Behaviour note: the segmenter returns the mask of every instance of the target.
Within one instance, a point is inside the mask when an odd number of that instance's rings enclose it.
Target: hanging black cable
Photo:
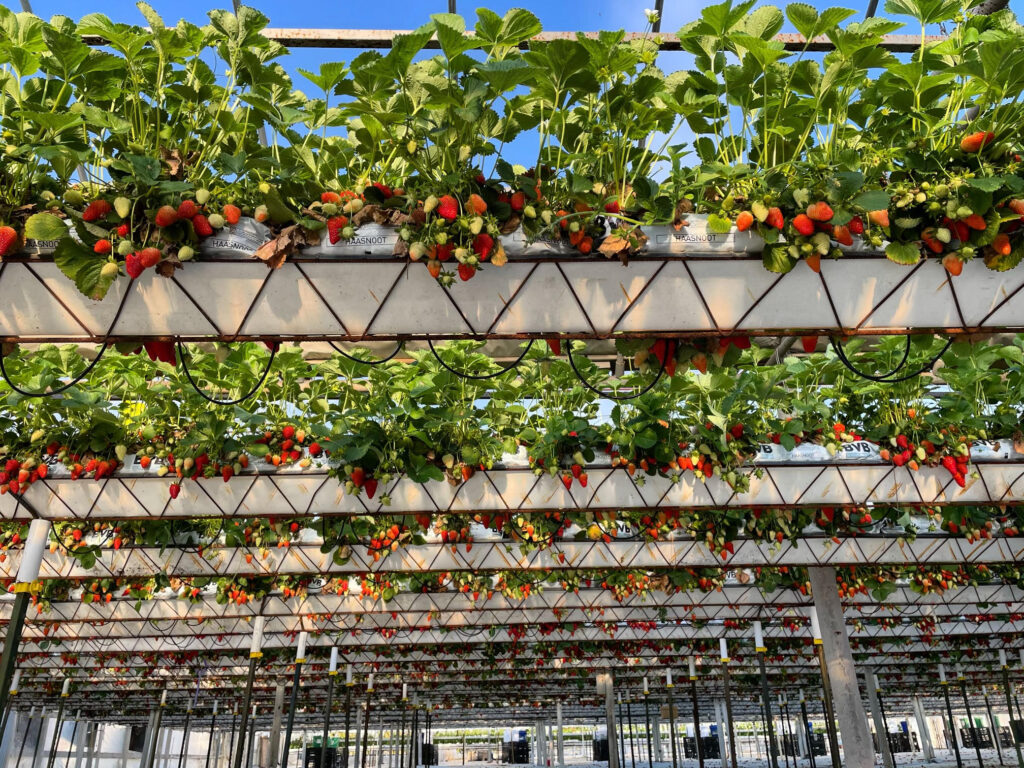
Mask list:
[[[616,401],[626,401],[636,399],[642,396],[651,390],[658,382],[665,371],[668,354],[668,352],[662,360],[661,365],[656,376],[649,384],[639,391],[631,395],[622,396],[606,393],[598,389],[586,381],[577,367],[572,352],[572,342],[567,343],[566,352],[570,365],[580,382],[587,388],[601,397]]]
[[[270,356],[265,369],[254,387],[246,394],[233,400],[223,401],[212,398],[202,391],[192,376],[187,364],[183,345],[179,340],[177,344],[178,356],[182,369],[191,385],[199,395],[212,404],[226,406],[236,405],[248,399],[257,393],[262,387],[269,373],[277,353],[277,345],[272,346],[270,350]]]
[[[4,362],[4,356],[0,353],[0,374],[11,389],[24,397],[35,398],[54,396],[62,393],[74,386],[84,379],[94,368],[103,356],[108,347],[108,343],[104,342],[96,356],[80,374],[67,383],[56,389],[46,392],[33,393],[22,389],[12,382],[6,370]]]
[[[923,366],[911,373],[894,378],[907,363],[911,346],[911,339],[907,335],[905,350],[898,365],[888,373],[882,374],[867,374],[854,367],[835,337],[830,337],[830,343],[838,358],[851,372],[864,379],[882,383],[897,383],[913,379],[931,369],[948,350],[953,342],[953,337],[949,338],[939,353]]]
[[[329,346],[344,357],[353,362],[366,365],[373,366],[379,365],[389,361],[395,357],[402,348],[404,343],[403,341],[398,341],[393,352],[386,357],[381,359],[368,361],[356,357],[348,353],[339,347],[333,342],[328,341]]]
[[[428,338],[428,343],[430,350],[441,366],[454,375],[460,378],[470,380],[488,380],[502,375],[516,369],[533,346],[535,339],[531,339],[523,351],[515,361],[494,373],[477,375],[464,373],[456,370],[451,367],[441,358],[433,344],[432,340]]]

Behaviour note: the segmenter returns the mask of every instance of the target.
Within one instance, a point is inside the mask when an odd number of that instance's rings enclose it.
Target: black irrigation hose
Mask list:
[[[335,344],[334,342],[328,341],[329,346],[344,357],[353,362],[366,365],[373,366],[379,365],[389,361],[394,358],[403,347],[404,342],[398,341],[394,351],[386,357],[375,361],[369,361],[360,359],[346,352]]]
[[[835,337],[830,337],[830,343],[840,361],[852,372],[863,379],[883,383],[897,383],[913,379],[931,369],[940,358],[946,353],[953,343],[953,337],[948,338],[942,350],[927,363],[912,373],[893,378],[907,363],[911,346],[911,339],[908,334],[904,352],[899,364],[890,372],[883,374],[867,374],[854,367],[840,345],[837,342]]]
[[[183,370],[191,385],[199,395],[212,404],[226,406],[236,405],[248,399],[257,393],[262,387],[269,373],[277,353],[277,344],[270,348],[270,357],[264,371],[253,389],[243,396],[229,401],[223,401],[212,398],[202,391],[192,376],[187,364],[182,343],[178,340],[177,345],[178,357]]]
[[[587,388],[601,397],[616,401],[626,401],[636,399],[642,396],[651,390],[658,382],[661,378],[665,370],[668,357],[667,350],[658,372],[653,381],[636,393],[631,395],[622,396],[606,393],[595,387],[585,380],[576,365],[572,351],[572,343],[570,340],[566,349],[566,355],[571,366],[575,374],[581,383]]]
[[[516,369],[523,360],[532,347],[536,339],[531,339],[523,351],[516,360],[507,366],[494,373],[478,375],[474,374],[469,374],[457,371],[444,362],[435,348],[432,340],[428,338],[428,343],[430,350],[435,358],[447,371],[460,378],[470,380],[487,380],[495,378]]]
[[[35,393],[22,389],[12,382],[6,370],[4,362],[4,356],[0,353],[0,374],[11,389],[24,397],[37,398],[53,396],[60,394],[74,386],[84,379],[88,375],[101,359],[109,346],[109,342],[104,342],[96,356],[80,374],[67,383],[56,389],[46,392]]]

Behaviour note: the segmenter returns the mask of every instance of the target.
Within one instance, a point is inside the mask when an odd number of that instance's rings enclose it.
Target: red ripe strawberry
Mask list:
[[[366,479],[363,486],[369,499],[373,499],[378,487],[378,480],[371,477]]]
[[[339,240],[343,229],[347,222],[343,216],[335,216],[329,218],[327,221],[327,228],[330,244],[336,244]]]
[[[801,336],[801,342],[804,352],[809,354],[815,351],[818,340],[818,336]]]
[[[748,231],[755,221],[753,214],[749,211],[741,211],[737,216],[735,224],[737,230],[741,232]]]
[[[439,216],[449,221],[453,221],[458,215],[459,211],[459,206],[457,201],[452,195],[445,195],[440,198],[436,209]]]
[[[525,192],[517,191],[511,195],[509,202],[511,209],[518,213],[524,209],[526,200]]]
[[[848,224],[849,230],[852,234],[859,235],[864,233],[864,223],[860,216],[855,216]]]
[[[466,205],[466,209],[473,212],[477,215],[481,215],[487,211],[487,204],[480,195],[474,193],[467,198]]]
[[[776,207],[770,208],[765,223],[769,226],[780,230],[784,227],[785,221],[780,208]]]
[[[562,475],[561,478],[563,484],[567,490],[571,490],[572,482],[573,479],[571,475]]]
[[[807,216],[813,220],[820,222],[825,222],[830,221],[833,217],[834,213],[831,207],[822,201],[809,204],[806,211]]]
[[[473,476],[474,472],[473,466],[468,465],[464,464],[461,467],[461,473],[463,481],[467,481]]]
[[[995,136],[993,132],[979,131],[966,136],[961,140],[960,147],[961,151],[968,153],[977,153],[989,143],[994,140]]]
[[[207,237],[213,234],[213,228],[208,219],[204,214],[197,214],[192,219],[192,224],[197,236],[202,237]]]
[[[486,181],[486,179],[482,173],[477,173],[474,179],[477,184],[483,185]]]
[[[339,194],[335,192],[331,191],[326,191],[321,194],[321,199],[320,197],[322,203],[336,203],[340,202],[341,198]],[[226,217],[226,211],[225,214]]]
[[[394,193],[391,188],[384,184],[379,182],[376,182],[371,185],[375,188],[380,192],[384,199],[388,199],[392,197]]]
[[[586,488],[588,484],[588,476],[586,472],[581,473],[578,479],[580,484],[584,488]]]
[[[545,339],[549,348],[553,355],[557,356],[561,356],[561,340],[557,337]]]
[[[319,443],[314,441],[314,442],[310,444],[308,450],[310,455],[314,457],[319,456],[322,452],[322,448]]]
[[[426,262],[426,266],[430,275],[435,279],[439,278],[442,269],[441,262],[435,259],[430,259]]]
[[[582,473],[583,469],[581,465],[577,464],[573,464],[570,469],[573,477],[578,479]]]
[[[472,249],[481,261],[487,260],[494,244],[493,238],[488,233],[479,233],[474,239],[472,245]]]
[[[437,245],[435,249],[434,256],[435,259],[440,262],[446,262],[451,259],[454,252],[454,246],[450,244],[445,244],[443,245]]]
[[[289,424],[282,428],[282,435],[285,440],[293,440],[296,434],[296,430],[294,426]]]
[[[809,236],[813,234],[815,230],[814,222],[805,214],[801,213],[796,216],[793,220],[793,226],[802,236]]]
[[[7,255],[12,252],[18,247],[19,237],[17,232],[11,226],[2,226],[0,229],[0,256]]]
[[[83,212],[82,217],[83,221],[87,222],[91,222],[99,220],[105,217],[112,209],[112,204],[106,200],[98,199],[89,203]]]
[[[744,427],[741,423],[737,423],[730,429],[730,433],[734,439],[738,439],[742,437],[744,432]]]
[[[177,215],[179,219],[192,219],[195,215],[199,213],[199,208],[193,200],[188,199],[182,201],[177,210]]]
[[[462,281],[468,281],[476,274],[476,270],[472,265],[466,264],[459,264],[458,271],[459,276]]]
[[[984,217],[978,214],[972,214],[963,220],[969,228],[979,231],[985,230],[988,227]]]
[[[942,264],[949,274],[953,276],[959,276],[963,270],[964,262],[957,253],[947,253],[942,259]]]
[[[156,265],[162,259],[162,253],[158,248],[152,247],[143,248],[138,254],[142,265],[145,270]]]
[[[129,235],[129,226],[127,223],[123,223],[118,226],[116,231],[118,236],[124,238]]]
[[[881,227],[890,227],[890,220],[888,210],[883,209],[868,212],[868,218],[871,223]]]
[[[176,483],[172,483],[169,487],[169,493],[171,499],[175,499],[179,496],[181,488],[180,484]]]
[[[100,239],[95,244],[93,248],[94,252],[101,255],[106,255],[110,253],[112,249],[112,243],[106,239]]]
[[[225,204],[222,209],[222,213],[228,225],[234,225],[238,223],[241,217],[241,210],[238,206],[231,204]]]
[[[839,243],[846,246],[853,246],[853,239],[849,226],[843,225],[835,225],[832,234],[834,240]]]
[[[176,364],[175,346],[172,342],[154,341],[144,342],[143,346],[151,360],[163,362],[172,365]]]
[[[366,480],[365,475],[365,470],[359,466],[354,467],[350,475],[350,479],[357,488],[361,488],[364,484]]]
[[[138,253],[129,253],[125,258],[125,270],[129,277],[133,279],[137,278],[145,271]]]
[[[620,204],[618,200],[614,200],[604,205],[604,209],[607,213],[616,214],[620,213]]]
[[[158,227],[170,227],[178,221],[178,215],[176,209],[169,205],[163,205],[156,213],[154,221]]]
[[[225,483],[230,480],[234,473],[232,465],[226,463],[221,469],[221,475]]]

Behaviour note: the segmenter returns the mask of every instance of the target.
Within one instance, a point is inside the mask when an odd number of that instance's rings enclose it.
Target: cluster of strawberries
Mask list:
[[[40,479],[45,479],[48,473],[48,466],[33,458],[23,460],[8,459],[3,466],[3,471],[0,471],[0,496],[8,492],[17,495],[34,482]]]

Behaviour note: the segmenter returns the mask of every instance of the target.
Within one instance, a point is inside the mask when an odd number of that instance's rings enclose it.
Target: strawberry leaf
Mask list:
[[[764,250],[762,258],[764,266],[768,271],[781,274],[787,273],[793,269],[798,261],[788,253],[788,246],[781,244],[767,246]]]
[[[44,241],[59,240],[68,235],[68,229],[63,220],[53,214],[45,213],[37,213],[26,220],[24,234],[27,239],[31,239]]]
[[[920,259],[920,250],[917,245],[910,243],[904,243],[890,242],[885,250],[887,258],[896,263],[906,265],[912,265],[917,263]]]
[[[1006,271],[1015,267],[1024,259],[1024,242],[1022,242],[1007,255],[1003,255],[992,251],[987,252],[984,258],[984,262],[989,269],[995,271]]]
[[[74,282],[77,288],[85,295],[94,300],[102,300],[116,278],[116,274],[105,278],[102,273],[103,266],[107,263],[106,257],[100,256],[84,245],[66,237],[61,240],[54,253],[54,262],[63,273]]]

